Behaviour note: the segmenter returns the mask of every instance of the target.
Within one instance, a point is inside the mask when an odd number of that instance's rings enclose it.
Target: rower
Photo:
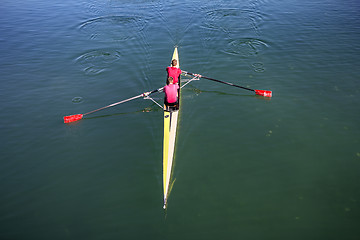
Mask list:
[[[170,111],[170,107],[172,109],[178,109],[178,94],[179,86],[178,84],[174,84],[174,80],[173,77],[168,77],[167,84],[164,88],[165,95],[164,102],[164,110],[169,111]]]
[[[166,68],[167,74],[167,78],[171,77],[173,78],[173,82],[174,84],[178,83],[179,77],[182,72],[180,68],[176,67],[178,66],[178,63],[176,59],[173,59],[171,63],[171,66],[170,66]]]

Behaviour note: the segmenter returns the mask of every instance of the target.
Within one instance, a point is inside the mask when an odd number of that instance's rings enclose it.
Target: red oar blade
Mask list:
[[[82,119],[83,115],[84,114],[75,114],[77,115],[64,116],[64,123],[69,123],[77,121],[81,119]]]
[[[266,97],[272,97],[272,91],[266,90],[255,90],[255,92],[258,96],[259,95]]]

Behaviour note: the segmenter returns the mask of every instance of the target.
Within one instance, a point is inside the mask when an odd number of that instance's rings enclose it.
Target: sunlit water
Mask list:
[[[351,0],[221,1],[48,1],[34,0],[22,2],[5,0],[0,5],[0,60],[1,88],[0,136],[1,144],[0,171],[0,239],[357,239],[359,235],[360,213],[360,137],[359,119],[360,75],[359,65],[360,33],[359,2]],[[273,90],[272,99],[256,96],[252,92],[205,80],[193,82],[183,89],[173,177],[174,181],[167,210],[162,210],[162,111],[154,102],[140,99],[89,115],[81,121],[67,125],[61,120],[64,115],[84,113],[163,86],[166,67],[169,63],[174,46],[179,47],[181,69],[254,89]],[[161,103],[163,95],[154,94],[153,99]]]

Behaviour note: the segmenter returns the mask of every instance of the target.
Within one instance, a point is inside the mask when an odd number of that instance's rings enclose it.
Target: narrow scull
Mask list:
[[[180,94],[181,90],[179,88],[179,103],[177,107],[169,109],[164,108],[164,127],[163,150],[163,188],[164,204],[163,208],[165,209],[167,204],[167,200],[170,192],[169,188],[170,188],[171,175],[172,171],[172,167],[174,159],[174,155],[176,135],[178,120],[178,116],[180,108]],[[177,61],[177,66],[179,69],[179,59],[177,47],[176,46],[171,60],[176,59]],[[179,86],[180,84],[180,78],[179,80]]]

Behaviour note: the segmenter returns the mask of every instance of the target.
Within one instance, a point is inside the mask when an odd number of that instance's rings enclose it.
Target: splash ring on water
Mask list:
[[[75,59],[76,62],[80,64],[83,68],[83,70],[86,74],[91,75],[97,75],[107,70],[111,65],[112,64],[120,59],[122,55],[121,54],[119,50],[115,49],[97,49],[99,50],[95,50],[87,52],[81,55]]]
[[[223,52],[228,53],[226,54],[245,56],[252,56],[260,54],[264,49],[268,48],[268,44],[265,42],[259,39],[253,38],[243,38],[239,39],[231,39],[226,48]]]
[[[72,100],[73,103],[78,104],[83,102],[83,98],[81,97],[74,97]]]
[[[253,63],[252,66],[254,71],[260,73],[265,71],[264,64],[260,62],[256,62],[258,63]]]
[[[220,8],[222,9],[217,9],[206,12],[206,20],[204,23],[204,27],[209,29],[216,30],[221,30],[225,32],[230,34],[235,31],[237,32],[241,30],[248,29],[252,29],[256,31],[259,25],[263,20],[263,16],[259,12],[254,9],[227,8]]]
[[[121,16],[115,15],[113,16],[105,16],[87,20],[79,25],[79,30],[86,33],[90,39],[104,41],[124,41],[135,38],[138,34],[140,32],[145,28],[146,22],[143,18],[136,16]],[[128,29],[133,29],[133,31],[128,31]]]

